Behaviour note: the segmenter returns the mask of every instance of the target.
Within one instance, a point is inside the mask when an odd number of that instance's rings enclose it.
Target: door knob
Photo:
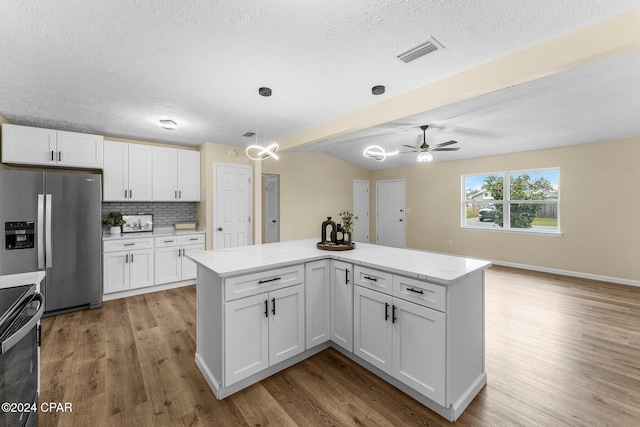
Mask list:
[[[272,220],[272,223],[276,223],[276,220]]]
[[[218,231],[223,231],[223,228],[222,227],[218,227]]]

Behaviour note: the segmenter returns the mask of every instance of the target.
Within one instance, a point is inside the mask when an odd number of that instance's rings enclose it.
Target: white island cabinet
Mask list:
[[[217,398],[221,399],[327,348],[334,348],[449,420],[454,421],[487,383],[484,361],[484,270],[490,266],[489,262],[461,257],[359,243],[355,250],[337,252],[317,250],[314,239],[303,240],[198,252],[187,256],[198,264],[197,291],[197,334],[196,363]]]

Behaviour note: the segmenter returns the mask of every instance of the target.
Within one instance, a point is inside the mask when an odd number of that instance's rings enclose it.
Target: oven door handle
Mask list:
[[[5,340],[1,342],[0,350],[0,354],[5,354],[28,334],[36,325],[43,315],[44,309],[44,301],[42,295],[39,293],[35,293],[30,303],[31,305],[34,301],[38,301],[39,307],[36,313],[17,331]]]

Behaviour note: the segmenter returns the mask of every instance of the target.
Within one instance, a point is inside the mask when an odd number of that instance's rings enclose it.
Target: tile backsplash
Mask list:
[[[153,215],[154,229],[166,227],[172,227],[178,222],[196,221],[196,202],[102,202],[102,218],[105,219],[109,212],[114,211],[119,211],[124,215],[141,213]]]

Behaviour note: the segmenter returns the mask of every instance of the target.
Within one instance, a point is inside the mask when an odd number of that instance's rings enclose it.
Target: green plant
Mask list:
[[[345,232],[348,233],[352,233],[353,219],[353,214],[346,210],[339,213],[339,214],[342,220],[342,226]]]
[[[553,190],[551,183],[545,178],[540,178],[533,180],[530,175],[524,173],[511,178],[510,184],[510,199],[522,201],[537,200],[545,200],[547,197],[545,192]],[[537,212],[541,205],[534,203],[513,203],[509,205],[510,213],[510,228],[531,228]],[[503,176],[487,176],[482,189],[489,191],[494,200],[504,200],[504,181]],[[495,209],[494,223],[502,228],[504,219],[504,206],[500,202],[493,205]]]
[[[111,211],[105,219],[103,220],[103,224],[106,225],[113,227],[121,226],[125,224],[125,222],[123,219],[123,215],[118,211]]]

